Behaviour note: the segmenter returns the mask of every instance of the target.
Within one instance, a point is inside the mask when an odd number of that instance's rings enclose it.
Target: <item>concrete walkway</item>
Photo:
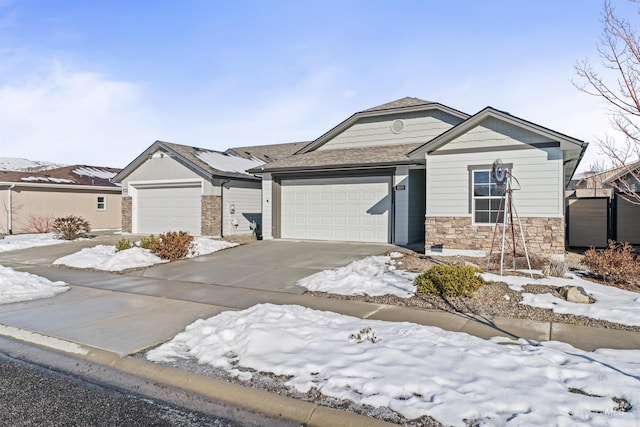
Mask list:
[[[464,314],[316,297],[302,294],[302,290],[294,285],[297,279],[321,270],[343,265],[368,255],[381,253],[393,247],[388,245],[366,245],[317,242],[272,241],[258,242],[197,258],[154,267],[128,274],[105,273],[52,267],[51,263],[59,257],[96,244],[113,244],[120,236],[104,235],[91,240],[4,253],[0,253],[0,264],[73,285],[70,291],[52,298],[0,306],[0,324],[12,330],[24,330],[55,339],[59,339],[115,354],[121,357],[152,347],[171,338],[197,319],[211,317],[225,310],[244,309],[260,303],[293,304],[369,319],[392,321],[407,321],[470,334],[483,338],[502,336],[540,341],[554,340],[566,342],[587,351],[599,348],[640,349],[640,334],[629,332],[555,323],[503,318],[485,318]]]

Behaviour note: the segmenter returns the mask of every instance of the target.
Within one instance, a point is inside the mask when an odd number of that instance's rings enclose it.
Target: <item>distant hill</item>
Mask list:
[[[66,165],[64,165],[46,161],[33,161],[22,158],[0,157],[0,170],[7,171],[17,171],[34,172],[48,170],[58,168]]]

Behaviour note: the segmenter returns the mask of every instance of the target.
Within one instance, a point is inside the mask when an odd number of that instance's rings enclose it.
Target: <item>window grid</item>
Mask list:
[[[493,225],[497,222],[503,222],[503,197],[505,193],[505,187],[497,185],[491,175],[490,170],[475,170],[473,173],[473,218],[475,224],[489,224]]]
[[[106,197],[104,196],[97,196],[97,210],[106,210]]]

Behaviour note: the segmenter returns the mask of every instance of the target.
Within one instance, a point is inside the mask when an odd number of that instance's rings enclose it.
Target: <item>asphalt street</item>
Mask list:
[[[12,358],[0,353],[0,425],[9,426],[152,426],[166,426],[193,427],[197,426],[228,427],[241,425],[225,419],[204,415],[119,390],[88,382],[79,378],[45,368]]]

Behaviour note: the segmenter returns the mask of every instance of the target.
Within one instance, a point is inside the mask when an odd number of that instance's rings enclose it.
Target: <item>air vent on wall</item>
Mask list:
[[[396,134],[400,133],[404,129],[405,125],[403,120],[397,119],[398,120],[394,120],[391,125],[391,131]]]

